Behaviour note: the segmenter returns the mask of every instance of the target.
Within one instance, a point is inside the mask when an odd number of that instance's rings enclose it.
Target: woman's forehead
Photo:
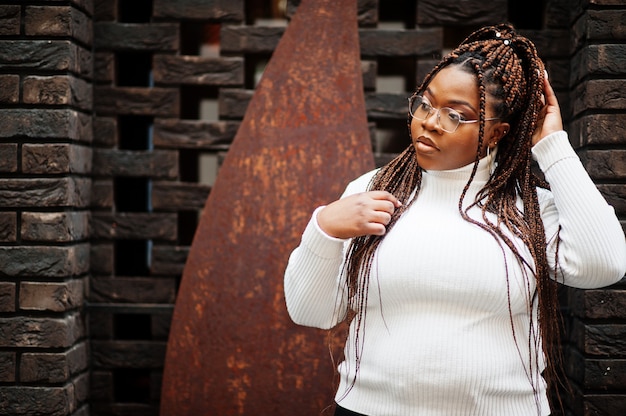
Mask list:
[[[479,97],[477,79],[475,75],[461,69],[457,66],[449,66],[440,70],[430,81],[425,90],[432,98],[438,101],[449,103],[466,103],[475,108],[478,108]]]

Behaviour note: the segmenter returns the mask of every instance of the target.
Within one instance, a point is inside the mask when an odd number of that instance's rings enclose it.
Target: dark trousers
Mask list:
[[[335,411],[334,416],[366,416],[366,415],[349,410],[342,407],[337,404],[336,407]]]

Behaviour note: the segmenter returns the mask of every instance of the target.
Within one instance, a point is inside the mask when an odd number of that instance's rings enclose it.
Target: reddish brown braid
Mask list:
[[[560,316],[557,294],[557,284],[550,278],[551,272],[547,259],[545,234],[538,201],[537,188],[549,186],[533,172],[531,152],[532,138],[542,106],[544,66],[532,42],[517,33],[511,25],[503,24],[481,29],[471,34],[453,51],[442,59],[425,78],[416,93],[423,92],[435,75],[443,68],[454,65],[476,76],[480,97],[479,137],[473,170],[459,200],[459,211],[465,220],[475,224],[494,236],[504,252],[504,246],[508,247],[525,270],[535,275],[536,289],[531,292],[531,286],[527,285],[528,295],[533,301],[530,307],[531,325],[527,342],[536,344],[540,336],[547,367],[543,374],[551,393],[555,393],[561,367],[560,340]],[[348,249],[345,270],[348,288],[349,306],[356,321],[356,371],[358,372],[363,337],[359,332],[365,319],[369,283],[374,253],[385,236],[366,235],[352,239]],[[422,171],[417,162],[414,146],[410,145],[406,150],[379,171],[373,178],[369,188],[373,190],[387,190],[404,204],[395,211],[387,228],[388,233],[402,214],[416,198],[421,185]],[[470,207],[462,208],[462,202],[475,176],[482,149],[488,94],[496,117],[510,124],[511,131],[499,141],[495,171]],[[502,230],[502,226],[522,241],[531,253],[533,264],[524,258],[513,242]],[[540,378],[539,369],[529,368],[528,373],[533,389],[538,393]],[[466,212],[473,206],[479,206],[483,213],[483,223],[470,218]],[[539,328],[532,326],[535,303],[537,303]],[[515,343],[519,342],[508,305]],[[538,363],[540,351],[533,357],[528,357],[531,363]],[[496,223],[488,219],[487,212],[497,215]],[[523,202],[523,211],[517,207],[518,197]],[[409,114],[408,118],[409,132],[411,119]]]

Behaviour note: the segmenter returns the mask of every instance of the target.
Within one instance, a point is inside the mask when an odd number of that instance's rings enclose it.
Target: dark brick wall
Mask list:
[[[89,234],[92,144],[92,24],[93,4],[88,0],[46,2],[24,1],[2,2],[0,9],[0,164],[0,415],[88,415],[89,375],[89,347],[86,325],[85,300],[90,262]]]
[[[622,1],[597,0],[581,1],[571,16],[569,93],[571,101],[570,112],[572,119],[570,126],[571,136],[588,171],[610,203],[614,206],[622,222],[622,226],[626,229],[626,149],[626,48],[626,3]],[[567,401],[573,415],[623,415],[626,411],[626,283],[623,278],[620,283],[609,288],[585,291],[572,289],[566,290],[565,303],[569,309],[566,338],[568,343],[564,349],[567,371],[574,393]]]
[[[263,68],[300,1],[288,0],[284,12],[271,0],[11,0],[0,4],[0,210],[0,415],[157,415],[164,355],[177,288],[198,219],[225,152],[234,137]],[[536,42],[557,91],[572,139],[591,174],[622,219],[626,219],[626,98],[625,3],[617,0],[508,0],[447,2],[444,8],[438,0],[358,0],[363,79],[372,140],[378,164],[387,161],[408,144],[405,124],[407,96],[441,55],[478,26],[509,20]],[[565,290],[563,306],[566,313],[566,368],[575,393],[564,397],[568,415],[622,415],[626,405],[626,283],[599,290]]]

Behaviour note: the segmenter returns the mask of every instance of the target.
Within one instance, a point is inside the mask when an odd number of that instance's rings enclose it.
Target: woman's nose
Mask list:
[[[426,118],[422,120],[422,124],[425,129],[430,130],[439,130],[440,128],[439,117],[439,110],[433,109],[430,113]]]

